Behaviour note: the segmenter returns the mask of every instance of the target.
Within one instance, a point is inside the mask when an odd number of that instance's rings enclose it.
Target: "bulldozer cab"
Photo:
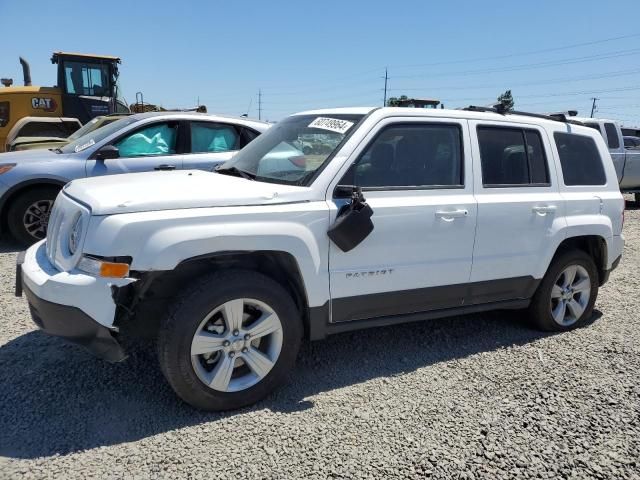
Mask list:
[[[119,58],[112,56],[89,55],[80,53],[54,52],[51,60],[57,67],[57,79],[55,87],[33,86],[28,62],[20,56],[25,84],[21,86],[13,86],[13,79],[5,78],[0,79],[0,124],[0,152],[11,151],[16,143],[26,137],[32,142],[41,141],[48,141],[52,138],[64,138],[95,117],[115,113],[128,113],[129,109],[124,102],[118,99],[119,95],[117,82]]]
[[[120,58],[112,56],[104,56],[62,52],[54,52],[51,62],[58,65],[57,80],[57,86],[61,91],[62,110],[65,117],[77,118],[83,124],[97,116],[110,114],[118,112],[117,93],[118,66]]]

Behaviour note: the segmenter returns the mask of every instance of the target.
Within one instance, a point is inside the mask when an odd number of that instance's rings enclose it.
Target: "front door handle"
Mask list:
[[[163,164],[162,164],[155,167],[154,170],[163,171],[169,171],[177,169],[175,165]]]
[[[468,210],[464,209],[459,209],[455,210],[448,211],[442,210],[437,210],[435,213],[436,217],[441,218],[446,221],[450,221],[456,218],[464,217],[468,216]]]
[[[536,213],[541,215],[545,215],[548,213],[554,213],[557,209],[558,208],[554,205],[547,205],[543,206],[536,206],[532,207],[532,211]]]

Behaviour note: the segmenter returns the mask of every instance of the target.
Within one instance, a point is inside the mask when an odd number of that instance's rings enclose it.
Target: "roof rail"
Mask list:
[[[526,116],[560,122],[581,125],[584,123],[571,119],[566,113],[541,114],[511,110],[507,110],[500,106],[490,107],[478,106],[470,105],[461,109],[466,111],[487,112],[491,112],[503,115],[509,114],[514,115]]]

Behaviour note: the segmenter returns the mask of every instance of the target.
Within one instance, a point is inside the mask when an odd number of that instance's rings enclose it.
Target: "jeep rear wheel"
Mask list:
[[[532,300],[529,310],[530,318],[538,328],[548,331],[564,331],[575,327],[591,317],[598,291],[598,274],[596,266],[592,258],[580,249],[559,254],[551,265]]]
[[[214,274],[204,278],[180,295],[178,303],[162,325],[158,338],[158,349],[161,368],[171,386],[183,400],[198,408],[209,410],[223,410],[239,408],[256,402],[271,392],[283,381],[294,366],[302,334],[300,315],[291,297],[280,284],[261,274],[247,271],[229,271]]]

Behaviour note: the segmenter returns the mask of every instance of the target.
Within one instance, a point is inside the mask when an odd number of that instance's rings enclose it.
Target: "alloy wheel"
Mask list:
[[[568,265],[559,275],[552,288],[550,305],[552,317],[557,324],[564,326],[570,326],[579,320],[587,307],[590,300],[591,290],[591,280],[588,272],[582,265]]]
[[[54,202],[53,200],[39,200],[28,206],[23,216],[23,225],[26,231],[34,238],[38,240],[45,239],[50,215]]]
[[[283,329],[280,319],[273,309],[263,302],[247,298],[241,298],[228,301],[211,311],[198,326],[191,343],[191,363],[198,378],[208,387],[221,392],[236,392],[252,387],[266,377],[277,361],[283,344]]]

